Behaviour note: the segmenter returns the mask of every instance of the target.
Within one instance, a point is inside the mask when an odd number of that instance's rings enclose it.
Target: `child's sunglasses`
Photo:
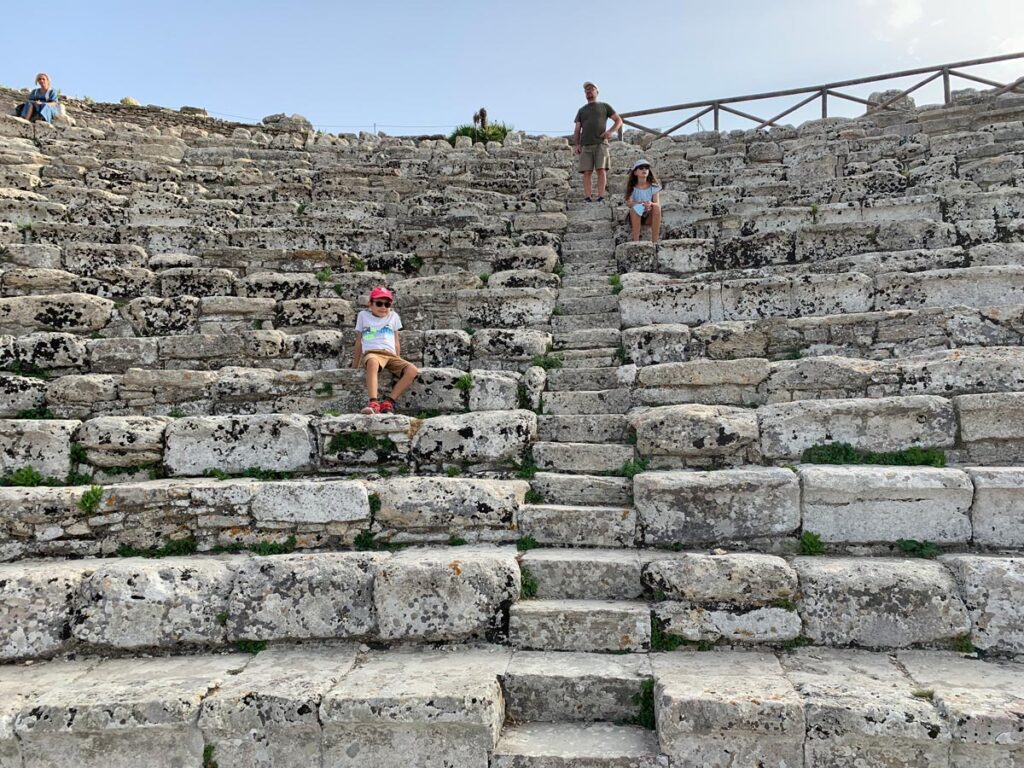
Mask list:
[[[392,306],[392,302],[388,300],[374,300],[373,303],[376,307],[385,308],[389,308]]]

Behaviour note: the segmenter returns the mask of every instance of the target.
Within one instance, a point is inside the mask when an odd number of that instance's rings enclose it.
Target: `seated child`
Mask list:
[[[627,219],[631,227],[631,236],[633,243],[640,240],[641,226],[650,222],[652,231],[652,242],[659,242],[661,216],[660,195],[661,187],[648,161],[642,159],[634,162],[627,180],[625,192],[625,202],[629,206]]]
[[[361,412],[365,414],[393,413],[397,398],[403,394],[412,383],[419,371],[412,363],[400,358],[399,330],[403,327],[400,318],[392,308],[394,298],[392,292],[383,286],[376,286],[370,293],[369,308],[358,313],[356,324],[357,335],[354,347],[353,368],[365,367],[369,402]],[[378,402],[378,372],[385,368],[397,377],[390,395]]]
[[[57,115],[60,107],[58,94],[51,87],[49,76],[45,73],[39,73],[36,78],[37,87],[30,92],[28,100],[18,107],[16,114],[20,117],[33,121],[41,118],[50,124]]]

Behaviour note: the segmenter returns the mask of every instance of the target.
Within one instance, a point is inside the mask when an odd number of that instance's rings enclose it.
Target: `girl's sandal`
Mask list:
[[[361,410],[362,414],[368,415],[381,413],[382,409],[381,403],[374,399],[370,399],[366,407]]]
[[[380,402],[380,414],[393,414],[395,410],[395,401],[389,397]]]

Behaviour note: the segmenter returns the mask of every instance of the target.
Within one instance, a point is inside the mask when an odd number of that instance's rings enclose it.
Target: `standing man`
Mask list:
[[[575,154],[579,155],[579,170],[583,175],[583,185],[585,200],[592,203],[592,171],[597,170],[598,184],[597,201],[602,201],[605,195],[610,158],[607,139],[618,131],[623,121],[609,104],[597,101],[598,89],[594,82],[584,82],[584,91],[587,103],[578,110],[575,120],[575,127],[573,141]],[[614,122],[611,129],[605,130],[609,118]]]

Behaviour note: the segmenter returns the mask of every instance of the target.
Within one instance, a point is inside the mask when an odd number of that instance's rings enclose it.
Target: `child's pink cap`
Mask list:
[[[373,288],[369,296],[370,300],[385,298],[394,300],[392,292],[384,286],[378,286]]]

